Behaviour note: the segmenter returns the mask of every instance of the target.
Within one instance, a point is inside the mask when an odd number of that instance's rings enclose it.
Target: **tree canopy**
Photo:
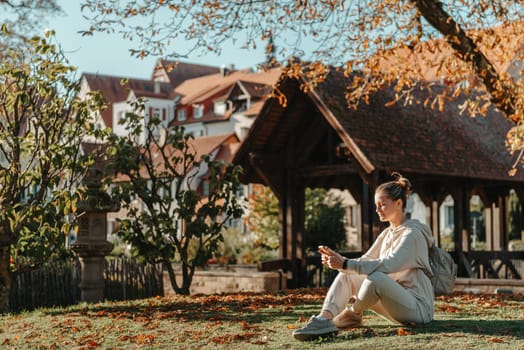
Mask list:
[[[60,50],[53,44],[52,32],[44,38],[36,37],[29,41],[30,46],[13,47],[3,53],[3,59],[0,64],[0,257],[0,312],[7,310],[11,277],[11,272],[36,267],[60,252],[75,220],[76,204],[82,192],[81,182],[86,172],[94,162],[94,155],[84,151],[83,142],[87,137],[96,137],[100,132],[94,129],[91,120],[91,112],[102,108],[103,102],[99,94],[93,92],[84,102],[77,98],[80,86],[75,76],[75,68],[67,64]]]
[[[287,72],[289,76],[305,78],[304,89],[310,89],[323,80],[331,67],[340,67],[349,75],[358,71],[347,90],[348,105],[355,107],[384,85],[395,84],[397,93],[396,102],[412,103],[415,98],[412,92],[417,89],[426,89],[434,94],[423,101],[416,101],[434,108],[444,108],[445,102],[476,88],[483,94],[474,94],[462,109],[470,115],[481,115],[493,104],[517,125],[508,135],[508,147],[511,153],[521,151],[524,146],[522,83],[520,61],[524,52],[521,48],[523,42],[522,27],[523,8],[521,2],[501,0],[472,0],[450,1],[424,0],[355,1],[333,0],[220,0],[193,1],[177,0],[84,0],[82,8],[92,25],[83,34],[92,34],[98,31],[119,33],[125,38],[137,43],[131,54],[138,56],[157,55],[174,58],[183,58],[193,51],[220,53],[225,42],[231,40],[240,48],[251,49],[264,44],[273,64],[287,62]],[[431,90],[435,84],[445,85],[446,89],[435,91]]]
[[[62,9],[58,4],[57,0],[35,0],[31,1],[23,0],[0,0],[0,23],[2,23],[11,31],[11,36],[4,36],[0,37],[0,47],[3,53],[8,46],[14,47],[21,44],[28,44],[32,35],[43,35],[37,31],[43,30],[43,25],[48,22],[49,18],[53,16],[62,14]]]

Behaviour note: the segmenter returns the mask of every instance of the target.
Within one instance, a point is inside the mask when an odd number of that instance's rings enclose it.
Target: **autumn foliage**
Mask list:
[[[220,54],[230,38],[238,49],[256,50],[257,46],[266,47],[267,65],[282,65],[286,68],[283,76],[301,78],[303,90],[312,90],[325,79],[330,70],[336,67],[355,77],[347,87],[347,98],[350,108],[367,102],[372,94],[385,86],[394,85],[397,95],[391,103],[423,103],[429,108],[442,108],[462,94],[469,97],[462,107],[465,115],[484,115],[491,104],[517,125],[507,139],[510,152],[521,152],[524,126],[523,73],[521,64],[523,57],[523,6],[521,2],[505,2],[489,0],[463,0],[458,2],[426,0],[394,1],[290,0],[275,1],[269,0],[254,1],[216,0],[199,1],[173,0],[167,1],[147,0],[122,2],[117,0],[84,0],[82,8],[91,25],[83,33],[90,36],[97,32],[115,33],[135,43],[132,52],[137,58],[151,55],[175,58],[183,58],[195,52]],[[417,101],[415,91],[423,89],[431,94],[423,101]],[[285,106],[286,98],[275,84],[274,96]],[[435,85],[445,88],[435,90]]]

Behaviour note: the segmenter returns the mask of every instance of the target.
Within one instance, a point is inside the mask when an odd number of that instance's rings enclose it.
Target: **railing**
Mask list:
[[[466,271],[469,276],[464,277],[483,278],[522,279],[523,272],[522,269],[522,263],[524,260],[524,251],[471,251],[463,253],[465,260],[470,266],[466,266]]]

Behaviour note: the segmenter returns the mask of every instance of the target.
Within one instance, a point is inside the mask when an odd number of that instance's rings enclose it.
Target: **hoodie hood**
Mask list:
[[[416,219],[409,219],[411,220],[407,220],[402,224],[413,229],[415,229],[421,232],[424,236],[428,244],[428,248],[432,247],[435,243],[435,240],[432,234],[431,230],[428,225],[425,224]]]

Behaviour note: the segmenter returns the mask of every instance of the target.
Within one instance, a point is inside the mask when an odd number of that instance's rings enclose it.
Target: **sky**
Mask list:
[[[129,51],[133,43],[123,39],[117,34],[96,33],[92,36],[83,37],[77,32],[87,29],[90,24],[82,17],[80,9],[81,0],[58,0],[59,4],[65,12],[65,16],[57,16],[49,19],[45,29],[52,29],[56,31],[56,39],[71,64],[78,68],[79,73],[92,73],[133,78],[149,79],[153,71],[154,64],[159,57],[147,57],[143,59],[132,57]],[[194,56],[182,61],[215,66],[229,65],[233,64],[237,68],[254,67],[265,60],[263,47],[254,52],[231,47],[225,47],[221,56],[208,55],[204,56]]]

